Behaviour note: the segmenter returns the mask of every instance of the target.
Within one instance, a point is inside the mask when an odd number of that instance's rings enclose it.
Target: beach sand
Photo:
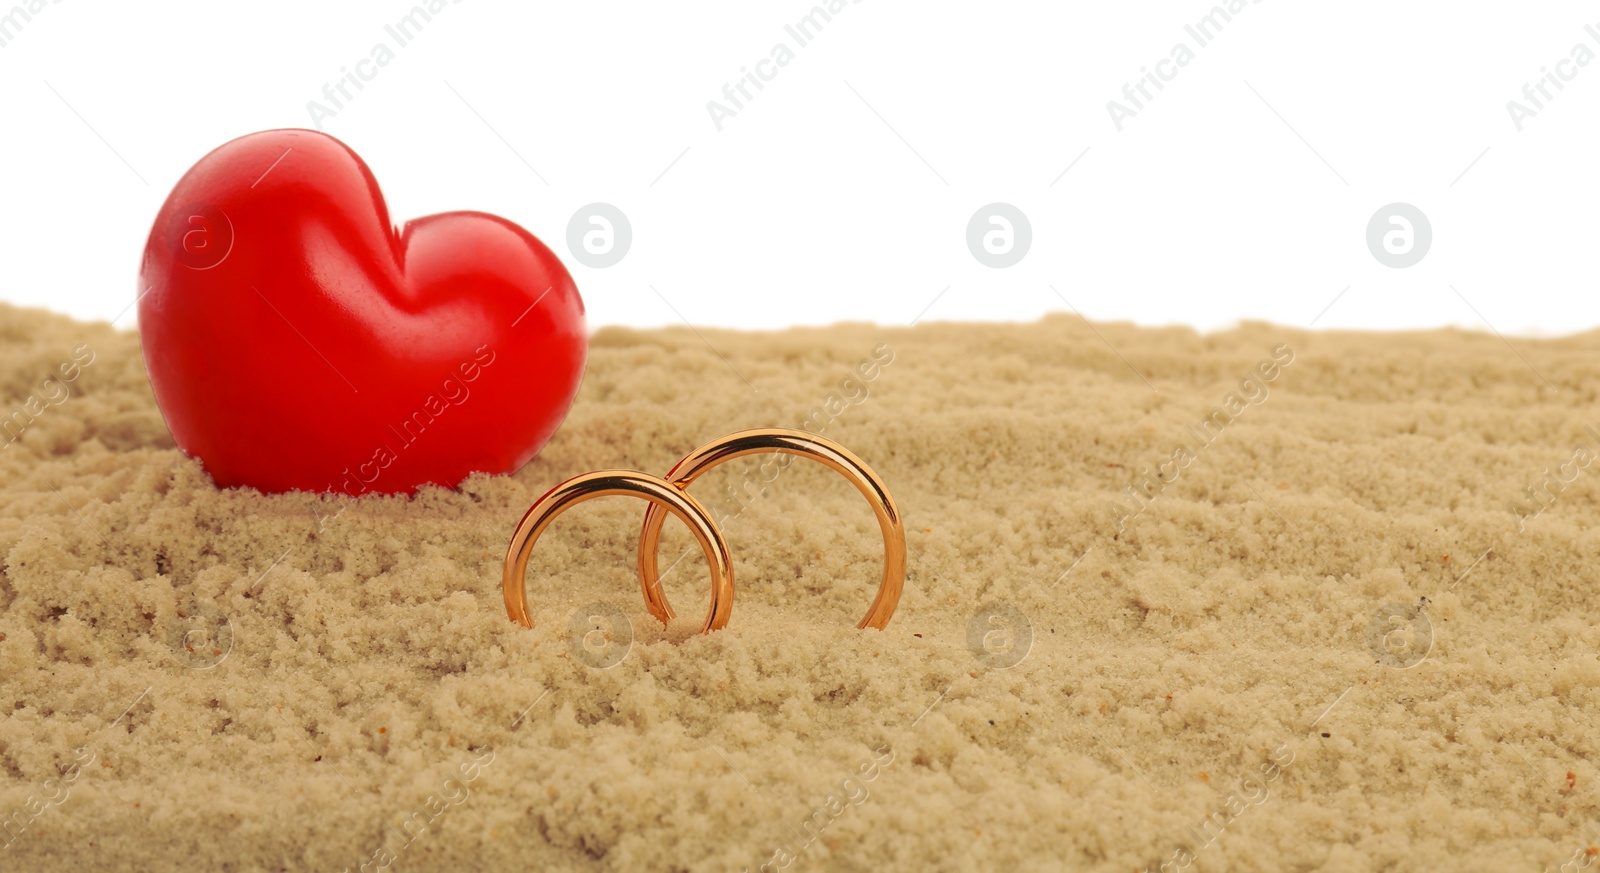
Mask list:
[[[1599,505],[1597,336],[1508,343],[1488,332],[1336,333],[1253,324],[1213,335],[1051,317],[1030,325],[842,326],[771,333],[601,329],[572,416],[538,458],[512,477],[473,476],[458,492],[428,487],[412,499],[221,491],[171,442],[150,392],[133,332],[0,306],[0,416],[29,411],[21,438],[0,452],[0,867],[24,870],[759,870],[1370,870],[1535,871],[1600,851]],[[847,446],[884,477],[905,515],[909,562],[904,598],[886,631],[856,630],[881,575],[882,541],[866,502],[831,470],[799,462],[743,503],[728,492],[759,479],[759,457],[725,464],[692,490],[724,520],[739,588],[729,627],[697,637],[708,590],[705,563],[682,525],[670,521],[661,559],[680,620],[665,630],[645,613],[633,564],[644,503],[615,497],[575,507],[540,541],[527,579],[535,629],[507,620],[499,581],[507,539],[530,503],[567,476],[615,466],[662,474],[689,449],[733,430],[808,425]],[[612,667],[572,640],[572,619],[614,606],[632,622],[611,641]],[[1559,478],[1540,505],[1526,494],[1548,470]]]

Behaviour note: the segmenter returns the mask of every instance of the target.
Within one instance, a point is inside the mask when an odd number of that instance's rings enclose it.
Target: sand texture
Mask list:
[[[1574,870],[1600,847],[1600,578],[1600,431],[1596,336],[1509,344],[1490,333],[1322,334],[1258,324],[1211,336],[1052,317],[1031,325],[841,326],[774,333],[600,330],[572,416],[541,455],[513,477],[474,476],[458,492],[427,487],[413,499],[221,491],[173,445],[154,404],[133,333],[0,306],[0,415],[29,421],[0,457],[0,870],[1102,870]],[[909,572],[901,607],[885,632],[855,630],[881,574],[882,542],[868,506],[840,476],[803,462],[764,484],[757,457],[719,467],[692,490],[723,518],[738,577],[730,627],[695,637],[709,591],[704,563],[683,525],[670,521],[661,562],[680,620],[665,630],[645,613],[633,562],[644,503],[615,497],[575,507],[539,543],[528,578],[535,630],[508,621],[499,583],[506,540],[531,502],[563,478],[616,466],[661,474],[694,446],[740,428],[807,424],[851,448],[888,482],[907,520]],[[572,621],[615,606],[633,629],[573,642]]]

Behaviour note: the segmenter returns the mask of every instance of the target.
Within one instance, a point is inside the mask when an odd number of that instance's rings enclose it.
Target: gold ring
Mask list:
[[[903,588],[906,562],[905,534],[899,510],[882,480],[864,462],[835,442],[804,431],[774,428],[749,430],[731,434],[699,448],[684,458],[664,478],[687,496],[687,488],[700,475],[723,461],[750,454],[772,452],[795,455],[816,460],[845,476],[867,500],[878,519],[885,544],[885,569],[878,594],[858,627],[884,628],[894,613]],[[665,517],[660,500],[648,508],[640,540],[639,553],[640,578],[649,611],[665,623],[675,615],[659,582],[658,548]]]
[[[503,578],[504,601],[510,618],[528,628],[534,627],[527,604],[525,578],[527,565],[538,538],[559,514],[576,504],[595,497],[620,494],[641,497],[651,502],[651,510],[659,513],[670,511],[688,525],[705,552],[712,579],[711,603],[701,633],[725,627],[731,614],[734,586],[731,558],[722,535],[702,506],[686,493],[661,478],[633,471],[610,470],[587,473],[568,480],[549,491],[529,509],[519,524],[507,548]]]

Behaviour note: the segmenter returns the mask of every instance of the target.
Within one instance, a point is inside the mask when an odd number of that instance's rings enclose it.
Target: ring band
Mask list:
[[[726,460],[750,454],[771,452],[795,455],[816,460],[845,476],[869,502],[878,520],[885,543],[885,566],[879,592],[857,628],[884,628],[892,617],[903,589],[906,563],[906,540],[900,513],[884,482],[862,461],[838,443],[804,431],[774,428],[749,430],[731,434],[701,447],[682,459],[664,479],[687,497],[687,487],[703,473]],[[649,612],[664,623],[675,617],[659,580],[658,555],[660,537],[665,520],[664,502],[656,501],[648,508],[639,544],[639,574]]]
[[[712,584],[710,605],[701,634],[725,627],[731,614],[734,587],[732,563],[724,538],[702,506],[679,487],[652,475],[632,471],[610,470],[587,473],[567,480],[549,491],[529,509],[519,524],[507,549],[503,577],[504,600],[509,617],[525,627],[532,628],[533,624],[526,597],[526,568],[538,538],[557,516],[573,505],[595,497],[618,494],[636,496],[651,501],[650,509],[661,518],[668,510],[688,525],[703,549],[710,569]]]

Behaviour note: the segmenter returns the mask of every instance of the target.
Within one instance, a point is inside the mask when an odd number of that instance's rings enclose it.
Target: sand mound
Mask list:
[[[0,307],[0,494],[0,857],[14,869],[403,870],[1007,869],[1482,870],[1553,868],[1600,845],[1600,632],[1594,623],[1600,445],[1595,337],[1536,343],[1466,333],[1312,334],[1258,324],[1214,336],[1050,318],[1033,325],[844,326],[754,335],[683,330],[599,332],[578,405],[552,444],[520,473],[402,499],[221,492],[171,444],[148,389],[133,333]],[[527,505],[562,478],[596,468],[627,467],[661,473],[693,446],[738,428],[807,424],[852,448],[889,482],[908,521],[910,574],[898,615],[883,633],[853,629],[877,585],[882,549],[867,505],[834,473],[797,463],[761,493],[755,460],[710,473],[694,490],[724,518],[740,585],[729,629],[691,637],[706,600],[705,565],[682,526],[670,522],[662,560],[681,623],[664,630],[645,614],[632,567],[643,504],[615,497],[575,508],[541,541],[528,582],[538,626],[530,632],[507,621],[498,583],[505,542]],[[606,648],[572,644],[572,620],[616,606],[632,621]]]

